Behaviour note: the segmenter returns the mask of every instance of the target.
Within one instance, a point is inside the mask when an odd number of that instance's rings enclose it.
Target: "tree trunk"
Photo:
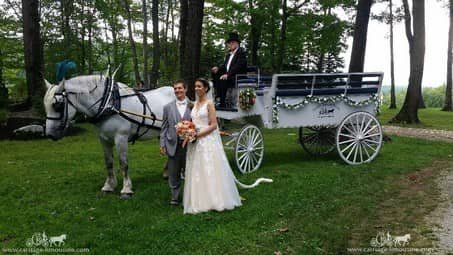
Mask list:
[[[180,0],[180,19],[179,36],[180,42],[179,46],[180,64],[180,76],[184,76],[185,64],[185,59],[186,39],[188,23],[188,18],[189,4],[188,0]]]
[[[113,69],[114,69],[118,68],[119,64],[118,55],[118,33],[117,28],[116,17],[113,16],[109,18],[112,18],[110,26],[112,35],[113,57]]]
[[[163,58],[165,65],[168,65],[169,61],[168,60],[168,41],[169,41],[168,37],[168,33],[170,22],[170,14],[173,10],[172,4],[172,0],[168,0],[167,2],[167,6],[165,19],[163,40],[162,42],[162,46],[161,46],[163,54]]]
[[[5,85],[3,78],[3,53],[1,47],[0,49],[0,109],[5,107],[7,106],[8,98],[8,90]]]
[[[135,42],[133,37],[132,24],[132,18],[130,8],[130,4],[129,0],[123,0],[127,18],[127,24],[128,28],[129,40],[131,47],[132,56],[134,73],[135,77],[135,84],[138,84],[141,80],[138,64],[138,60],[137,55]]]
[[[254,5],[254,1],[253,0],[249,0],[248,3],[249,4],[250,18],[251,29],[250,34],[250,43],[251,61],[251,65],[259,66],[258,52],[260,44],[260,40],[262,31],[263,24],[261,16],[261,10]]]
[[[81,25],[80,36],[81,34],[80,48],[81,52],[80,57],[80,74],[84,74],[85,73],[86,61],[86,56],[85,41],[86,31],[85,16],[89,16],[87,15],[85,15],[85,4],[82,0],[81,5],[82,5],[81,10],[80,19]]]
[[[452,61],[453,54],[452,50],[453,38],[453,0],[449,0],[449,12],[450,18],[449,25],[447,55],[447,68],[446,87],[445,100],[444,107],[441,109],[444,111],[453,111],[452,90],[453,88],[452,83],[452,69],[453,59]]]
[[[88,74],[92,74],[93,72],[93,67],[92,48],[93,26],[93,21],[94,17],[93,17],[95,12],[93,6],[92,2],[90,1],[89,9],[90,9],[87,21],[88,37],[87,54],[88,70]]]
[[[276,70],[277,74],[281,70],[285,53],[286,36],[287,30],[287,23],[288,15],[287,4],[287,0],[282,0],[282,12],[281,21],[280,40],[278,50],[278,54]]]
[[[394,46],[393,25],[393,5],[392,0],[389,1],[390,17],[390,58],[391,78],[391,83],[390,100],[390,104],[389,108],[392,109],[396,109],[397,106],[396,103],[395,80],[394,65]]]
[[[414,0],[412,8],[413,16],[413,26],[411,29],[411,16],[407,0],[403,0],[403,3],[405,15],[406,36],[408,40],[410,53],[410,71],[408,88],[403,105],[400,111],[390,122],[419,123],[420,121],[418,117],[418,110],[421,98],[421,89],[424,66],[425,44],[425,4],[424,0]]]
[[[152,67],[150,83],[152,87],[156,87],[159,76],[160,58],[160,52],[159,31],[159,17],[158,6],[159,0],[153,0],[152,3],[152,12],[153,34],[153,63]]]
[[[44,90],[42,72],[42,66],[43,60],[41,48],[40,31],[40,18],[38,9],[39,7],[39,0],[22,0],[23,26],[24,54],[28,96],[27,99],[27,104],[36,109],[42,106],[42,99],[44,95]]]
[[[363,72],[364,68],[364,64],[366,48],[367,34],[368,25],[370,14],[371,7],[373,0],[359,0],[357,7],[357,12],[354,29],[353,43],[351,55],[349,68],[349,72]]]
[[[149,84],[148,67],[148,54],[147,35],[148,37],[147,26],[148,21],[147,14],[147,5],[146,0],[142,0],[142,9],[144,21],[143,22],[143,59],[144,65],[143,72],[144,82],[144,86],[145,88],[149,88]]]
[[[71,16],[73,9],[73,1],[69,0],[61,0],[62,16],[62,33],[64,40],[64,57],[67,59],[71,58],[71,38],[72,30],[71,32],[70,22]]]
[[[188,5],[187,20],[187,26],[186,33],[191,36],[189,37],[186,36],[184,53],[184,57],[183,76],[188,85],[188,95],[191,99],[195,99],[194,82],[196,78],[200,76],[200,68],[199,70],[200,63],[201,41],[203,16],[204,0],[191,0]]]

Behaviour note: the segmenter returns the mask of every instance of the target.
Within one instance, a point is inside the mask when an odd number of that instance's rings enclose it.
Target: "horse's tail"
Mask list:
[[[239,181],[238,181],[236,177],[234,177],[236,183],[242,188],[248,189],[253,188],[257,186],[262,182],[268,183],[272,183],[273,181],[272,179],[266,178],[259,178],[252,184],[248,185],[244,184]]]

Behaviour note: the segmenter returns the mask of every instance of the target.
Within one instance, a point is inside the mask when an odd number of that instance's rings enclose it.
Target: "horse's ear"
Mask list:
[[[52,87],[53,85],[45,79],[44,80],[45,84],[47,88],[48,89]]]
[[[65,79],[64,79],[61,81],[60,82],[57,86],[57,88],[56,92],[60,93],[61,92],[65,89],[64,88]]]

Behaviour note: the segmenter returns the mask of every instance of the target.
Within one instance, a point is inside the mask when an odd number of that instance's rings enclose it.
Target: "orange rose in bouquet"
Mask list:
[[[190,121],[185,120],[176,124],[176,127],[175,125],[177,135],[182,139],[183,139],[182,147],[184,148],[187,144],[188,142],[192,142],[196,140],[196,134],[197,132],[196,127],[194,123]]]

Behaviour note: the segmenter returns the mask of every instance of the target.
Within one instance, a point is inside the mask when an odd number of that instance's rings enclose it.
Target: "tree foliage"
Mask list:
[[[182,0],[163,0],[153,9],[152,0],[64,0],[60,1],[40,0],[42,50],[44,63],[43,76],[50,81],[55,81],[55,64],[65,59],[71,59],[77,63],[77,67],[68,77],[102,72],[110,65],[112,69],[121,65],[116,78],[134,87],[139,78],[146,80],[152,72],[158,86],[169,85],[176,79],[183,77],[180,67],[183,51],[181,45],[183,35],[180,22]],[[264,73],[285,72],[337,72],[343,70],[344,62],[341,55],[346,49],[346,40],[351,33],[351,21],[354,16],[356,0],[318,0],[314,1],[288,0],[205,0],[203,13],[204,13],[201,43],[201,50],[198,75],[208,77],[210,68],[224,61],[225,53],[225,40],[229,32],[238,32],[248,53],[249,63],[257,64]],[[9,0],[0,2],[0,44],[2,51],[1,66],[3,82],[10,88],[10,94],[19,100],[24,97],[23,92],[19,89],[25,78],[21,27],[22,21],[20,0]],[[142,10],[146,10],[148,32],[145,33],[148,44],[144,55],[139,53],[144,52],[144,14]],[[158,17],[158,22],[151,20],[153,10]],[[155,50],[155,42],[159,42],[160,51]],[[159,23],[158,29],[152,29],[153,24]]]

